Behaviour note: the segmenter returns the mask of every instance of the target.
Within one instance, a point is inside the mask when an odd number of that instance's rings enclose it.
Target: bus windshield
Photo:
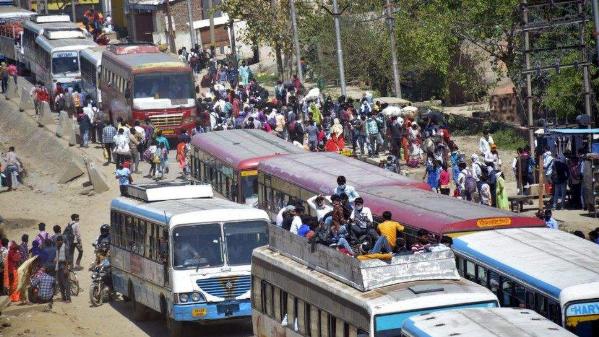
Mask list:
[[[241,180],[242,186],[243,196],[246,205],[255,206],[258,201],[258,178],[255,174],[251,176],[242,176]]]
[[[252,251],[256,248],[267,244],[267,229],[266,222],[262,221],[255,221],[249,222],[226,223],[224,226],[224,232],[227,248],[227,256],[229,265],[249,265],[251,262]]]
[[[190,73],[152,73],[135,75],[133,88],[134,92],[134,98],[176,99],[192,99],[195,97],[194,90],[193,81]]]
[[[71,73],[75,73],[79,71],[79,64],[77,52],[60,52],[52,54],[52,73],[55,74]]]
[[[586,337],[597,336],[599,333],[599,301],[593,301],[595,302],[577,303],[569,305],[566,310],[566,328],[580,337]]]
[[[412,316],[445,310],[471,308],[491,308],[498,307],[497,302],[481,302],[483,303],[468,304],[436,308],[430,308],[421,310],[401,312],[396,313],[379,315],[375,316],[375,337],[401,337],[401,328],[405,320]]]
[[[223,245],[220,228],[220,224],[203,224],[199,225],[186,225],[173,229],[173,257],[174,255],[173,264],[174,269],[200,268],[207,267],[215,267],[223,265]]]

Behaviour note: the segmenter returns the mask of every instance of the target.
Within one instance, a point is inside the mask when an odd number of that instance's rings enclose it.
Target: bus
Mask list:
[[[348,185],[353,185],[360,194],[363,188],[371,186],[386,186],[400,189],[410,187],[429,191],[430,187],[425,183],[416,181],[406,177],[370,164],[332,152],[321,152],[282,156],[262,161],[258,164],[258,199],[259,207],[267,211],[273,218],[279,211],[291,199],[304,203],[305,209],[310,211],[314,215],[306,203],[309,198],[317,194],[331,195],[337,185],[336,180],[338,176],[345,175]]]
[[[144,319],[150,311],[154,311],[166,318],[171,336],[179,336],[185,322],[211,322],[231,319],[248,318],[251,314],[250,294],[251,282],[250,267],[252,250],[267,243],[267,216],[264,211],[222,199],[214,198],[210,185],[141,185],[128,187],[128,197],[121,197],[111,201],[111,260],[114,289],[132,302],[133,319]]]
[[[421,254],[396,256],[389,262],[378,260],[361,261],[343,254],[327,246],[318,244],[311,248],[306,239],[274,226],[269,226],[269,246],[254,249],[252,260],[252,317],[254,336],[269,337],[286,336],[290,337],[307,336],[334,337],[391,337],[400,336],[401,328],[407,318],[420,314],[460,308],[493,308],[498,306],[497,298],[488,289],[458,276],[450,249]]]
[[[47,30],[44,34],[36,39],[36,46],[32,60],[30,64],[32,75],[39,81],[45,85],[49,93],[53,94],[59,82],[64,89],[71,87],[80,90],[81,77],[80,64],[80,51],[89,48],[97,46],[95,42],[90,39],[84,38],[48,38],[52,36]]]
[[[24,65],[27,70],[32,71],[32,65],[35,61],[35,53],[38,48],[36,41],[38,37],[43,35],[45,31],[49,31],[47,38],[52,39],[70,38],[75,39],[91,39],[91,35],[85,30],[75,23],[71,22],[69,15],[50,15],[46,16],[34,16],[28,21],[24,21],[23,26],[23,32],[22,43],[24,54]],[[33,76],[37,75],[32,73]]]
[[[24,58],[22,44],[23,26],[23,21],[27,20],[36,13],[12,6],[2,6],[0,9],[0,54],[4,59],[16,62],[19,67],[22,65]]]
[[[278,137],[260,130],[239,129],[237,130],[226,130],[206,133],[195,135],[192,139],[191,171],[193,179],[205,183],[210,183],[216,191],[228,199],[236,202],[255,205],[258,199],[257,168],[260,161],[287,154],[307,153],[304,149],[296,146]]]
[[[97,107],[101,109],[102,98],[101,97],[101,92],[99,88],[99,82],[101,71],[101,62],[102,52],[106,49],[103,45],[82,50],[80,54],[81,80],[81,90],[92,100],[97,103]]]
[[[418,231],[424,229],[439,240],[444,236],[453,238],[469,233],[487,230],[510,228],[546,227],[544,221],[535,217],[529,217],[508,211],[486,206],[428,191],[411,188],[389,188],[382,186],[366,187],[359,192],[365,201],[365,206],[369,207],[374,215],[381,216],[384,211],[391,211],[394,220],[399,222],[406,227],[405,233],[409,236],[415,237]]]
[[[573,337],[576,336],[531,310],[511,308],[494,308],[492,309],[473,309],[453,310],[429,314],[414,316],[406,320],[402,328],[401,337],[445,337],[449,336],[470,337]]]
[[[137,120],[144,121],[147,117],[151,120],[155,128],[159,129],[166,138],[176,139],[183,129],[190,131],[195,126],[196,110],[196,90],[191,68],[174,55],[160,52],[157,46],[150,44],[110,44],[102,54],[102,62],[100,84],[100,88],[107,116],[115,123],[119,117],[131,125]]]
[[[545,228],[522,228],[487,231],[458,237],[453,242],[453,249],[456,255],[458,269],[463,276],[491,289],[498,297],[502,306],[528,308],[536,311],[543,316],[581,337],[599,336],[599,245],[562,231]]]

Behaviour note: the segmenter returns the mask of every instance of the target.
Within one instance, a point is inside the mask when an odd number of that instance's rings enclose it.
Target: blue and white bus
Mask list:
[[[210,185],[147,186],[130,186],[128,190],[129,197],[120,197],[111,202],[111,258],[114,289],[132,302],[133,319],[144,319],[150,310],[160,313],[166,319],[170,336],[180,336],[184,322],[202,322],[251,317],[250,295],[251,281],[250,267],[252,250],[267,243],[268,216],[264,211],[229,201],[214,198]]]
[[[497,295],[502,306],[532,309],[581,337],[599,337],[599,245],[562,231],[545,228],[529,228],[527,229],[511,229],[487,231],[461,236],[454,239],[452,247],[456,255],[458,268],[462,276],[489,288]]]
[[[491,309],[474,309],[452,310],[414,316],[406,320],[403,326],[401,337],[445,337],[449,336],[472,337],[575,337],[575,335],[531,310],[515,308],[495,308]]]

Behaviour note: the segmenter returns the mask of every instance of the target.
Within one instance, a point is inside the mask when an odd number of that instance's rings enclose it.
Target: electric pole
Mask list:
[[[530,71],[526,73],[526,91],[527,113],[528,125],[529,145],[532,152],[535,147],[535,141],[533,125],[533,107],[532,84],[532,75]],[[524,29],[524,44],[525,66],[527,70],[531,70],[530,51],[530,45],[529,30]],[[523,26],[527,26],[529,22],[528,17],[528,13],[527,0],[522,0],[523,10]]]
[[[190,49],[194,48],[195,44],[197,44],[196,32],[193,23],[193,17],[191,0],[186,0],[187,7],[188,13],[189,28],[190,34],[190,41],[191,45]]]
[[[208,0],[209,8],[209,20],[210,38],[210,42],[212,47],[216,47],[215,44],[216,44],[215,37],[214,17],[213,6],[213,0]]]
[[[394,92],[396,97],[402,98],[400,78],[400,74],[397,55],[397,46],[395,30],[395,19],[393,11],[393,5],[390,0],[386,0],[386,6],[387,22],[389,30],[390,38],[391,50],[392,64],[394,80]]]
[[[299,42],[297,22],[296,15],[295,0],[289,0],[290,6],[290,11],[292,23],[293,39],[294,47],[296,56],[297,70],[297,74],[299,79],[301,83],[304,83],[304,79],[302,67],[301,62],[301,52]]]
[[[346,96],[347,94],[344,69],[343,55],[341,39],[340,24],[340,20],[339,16],[340,16],[337,0],[333,0],[333,13],[335,27],[336,37],[337,53],[339,72],[339,78],[341,89],[341,95]]]
[[[76,22],[76,0],[71,0],[72,17],[72,21],[75,22]]]
[[[234,29],[234,19],[230,17],[229,23],[230,35],[230,46],[234,61],[237,66],[238,63],[238,59],[236,47],[236,37]]]
[[[597,62],[599,65],[599,0],[591,0],[593,12],[594,24],[594,28],[593,35],[596,41],[597,57]]]
[[[169,46],[171,53],[176,54],[176,49],[173,30],[173,22],[171,13],[170,8],[170,0],[165,0],[166,6],[167,22],[168,26],[167,31],[168,39]]]

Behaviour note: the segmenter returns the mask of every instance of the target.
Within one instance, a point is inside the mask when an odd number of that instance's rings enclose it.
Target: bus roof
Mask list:
[[[32,31],[38,34],[42,34],[45,30],[60,31],[77,30],[82,31],[81,27],[77,24],[72,22],[58,22],[38,23],[31,21],[24,21],[24,28]]]
[[[261,162],[258,167],[259,171],[272,175],[293,183],[316,194],[322,193],[328,195],[332,194],[337,185],[336,180],[338,176],[345,175],[348,185],[354,186],[360,193],[365,187],[376,186],[410,186],[430,190],[428,185],[370,164],[332,152],[322,152],[318,153],[309,153],[279,157]]]
[[[482,232],[459,237],[453,240],[453,248],[456,253],[468,256],[486,265],[494,267],[508,274],[512,277],[518,279],[559,300],[564,304],[572,300],[577,296],[583,295],[587,298],[599,298],[599,245],[562,231],[545,228],[528,228],[526,229],[508,229]],[[566,299],[564,290],[577,287],[576,291],[569,293]],[[581,288],[585,288],[584,293]]]
[[[65,39],[51,40],[47,39],[43,36],[38,36],[35,41],[45,50],[49,52],[62,51],[77,51],[88,48],[98,46],[94,41],[87,39]]]
[[[6,20],[24,18],[30,17],[36,14],[34,12],[26,10],[25,9],[13,6],[0,6],[0,20]]]
[[[370,208],[373,214],[381,215],[385,211],[391,211],[394,220],[408,226],[426,230],[432,233],[440,235],[459,232],[479,231],[500,228],[537,227],[545,227],[544,222],[537,218],[518,215],[512,212],[477,204],[463,200],[428,191],[411,188],[388,188],[375,186],[360,190],[360,195],[364,198],[366,206]]]
[[[260,161],[280,155],[307,153],[304,149],[298,147],[280,138],[260,130],[236,129],[234,130],[227,130],[198,134],[192,138],[192,145],[197,148],[231,165],[238,170],[253,170],[257,168]]]
[[[418,337],[446,337],[450,336],[471,337],[573,337],[577,336],[531,310],[516,308],[472,308],[437,312],[413,316],[406,320],[403,326],[402,331]]]
[[[487,289],[479,285],[464,279],[452,280],[431,280],[407,282],[391,285],[364,292],[343,283],[323,273],[313,269],[291,258],[272,250],[268,246],[256,248],[253,252],[252,265],[252,274],[296,296],[302,297],[309,303],[338,317],[344,317],[343,313],[346,308],[350,310],[359,311],[372,315],[419,310],[426,308],[449,306],[457,306],[468,303],[497,302],[497,298]],[[362,327],[368,327],[370,323],[362,321],[355,324]],[[278,274],[276,279],[269,278],[273,271]],[[418,291],[418,289],[432,289],[435,291]]]
[[[266,213],[262,210],[236,203],[223,199],[212,198],[171,200],[148,203],[138,200],[121,197],[111,201],[111,209],[114,209],[138,215],[149,220],[161,223],[168,223],[170,228],[180,224],[215,222],[222,222],[252,219],[263,219],[267,222],[269,218]]]
[[[146,68],[150,69],[161,68],[189,70],[189,66],[182,62],[174,55],[160,52],[161,53],[141,53],[119,54],[114,53],[107,48],[103,53],[102,57],[113,60],[118,64],[133,71],[141,71]]]
[[[80,57],[89,61],[89,62],[98,66],[101,64],[101,60],[103,51],[106,49],[106,46],[96,46],[94,47],[88,48],[81,51],[80,56]]]

